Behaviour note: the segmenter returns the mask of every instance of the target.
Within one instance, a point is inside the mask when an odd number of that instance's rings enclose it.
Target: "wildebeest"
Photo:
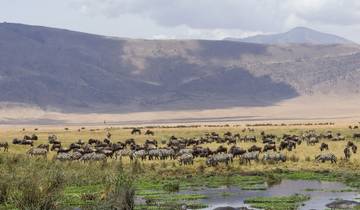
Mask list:
[[[276,151],[276,145],[266,144],[263,149],[264,152],[266,152],[270,150]]]
[[[92,145],[93,144],[99,144],[102,142],[100,140],[91,138],[88,140],[88,144]]]
[[[251,146],[248,150],[248,152],[255,152],[256,151],[261,152],[262,151],[261,147],[259,147],[255,145]]]
[[[0,142],[0,148],[4,148],[4,152],[7,151],[8,151],[9,145],[7,142]]]
[[[32,136],[24,135],[23,139],[26,140],[34,140],[32,141],[37,140],[38,140],[38,136],[35,134],[30,135]]]
[[[55,143],[57,144],[52,144],[50,151],[51,149],[51,151],[58,150],[61,148],[61,143]]]
[[[76,149],[80,149],[81,147],[82,146],[76,143],[71,143],[69,147],[71,150]]]
[[[354,154],[356,154],[357,150],[357,146],[356,145],[352,145],[351,148]]]
[[[48,151],[46,149],[40,148],[35,148],[33,147],[31,148],[27,151],[27,154],[30,156],[42,156],[46,158]]]
[[[345,148],[343,152],[344,152],[345,159],[350,159],[351,154],[350,149],[348,146],[346,147]]]
[[[28,145],[33,146],[33,141],[32,140],[28,140],[22,139],[24,140],[20,140],[16,138],[14,139],[13,140],[13,144]]]
[[[110,132],[107,132],[106,137],[108,139],[110,139],[112,135]]]
[[[356,138],[360,138],[360,133],[354,133],[353,136],[354,140]]]
[[[227,148],[221,145],[216,149],[215,153],[227,153]]]
[[[147,139],[145,142],[145,144],[152,144],[156,146],[158,145],[158,143],[155,139],[151,140]]]
[[[321,151],[325,150],[329,150],[329,148],[328,144],[324,143],[321,143],[320,149]]]
[[[238,156],[239,157],[247,152],[246,151],[246,150],[239,148],[241,147],[232,146],[229,151],[229,153],[233,155],[234,158]]]
[[[193,153],[194,157],[207,157],[212,154],[214,153],[207,147],[208,148],[204,148],[200,146],[194,146],[193,149]]]
[[[145,135],[149,135],[154,136],[154,131],[148,130],[146,130]]]
[[[138,134],[141,135],[141,130],[138,128],[133,128],[131,132],[132,135]]]
[[[182,165],[189,165],[191,164],[192,166],[193,162],[193,155],[188,153],[184,153],[186,154],[182,154],[179,158],[179,164]]]
[[[355,155],[357,151],[357,146],[351,141],[350,140],[347,144],[347,147],[350,147],[352,150]]]
[[[111,140],[108,138],[106,138],[102,141],[105,143],[109,145],[111,144]]]
[[[215,154],[207,158],[206,163],[206,165],[211,166],[215,166],[219,164],[220,163],[226,163],[224,164],[228,165],[230,161],[231,163],[233,160],[233,155],[231,154],[225,154],[223,153],[219,154]]]
[[[32,140],[31,136],[25,135],[23,137],[24,140]]]
[[[85,143],[83,140],[79,139],[74,143],[81,145],[84,145]]]
[[[331,161],[331,163],[336,163],[337,159],[335,155],[331,153],[326,153],[328,154],[321,154],[315,157],[315,161],[320,162]]]
[[[56,135],[49,135],[48,137],[48,141],[50,144],[59,143],[60,143],[60,142],[57,137]]]
[[[128,145],[135,144],[135,140],[132,138],[128,139],[125,140],[125,145]]]
[[[236,138],[230,137],[225,137],[225,141],[226,140],[228,145],[232,144],[236,144]]]

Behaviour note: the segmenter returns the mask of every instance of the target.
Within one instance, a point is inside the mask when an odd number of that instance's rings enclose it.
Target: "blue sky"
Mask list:
[[[104,35],[136,38],[159,39],[177,38],[182,39],[221,39],[227,37],[245,37],[250,35],[283,32],[297,26],[306,26],[318,30],[339,35],[360,43],[360,1],[356,0],[220,0],[99,0],[0,0],[0,21],[55,27]]]

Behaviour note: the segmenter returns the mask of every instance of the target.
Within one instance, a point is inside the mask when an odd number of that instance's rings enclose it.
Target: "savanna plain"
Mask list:
[[[360,157],[355,148],[359,143],[360,130],[358,122],[336,124],[331,122],[322,123],[286,123],[237,124],[134,126],[52,126],[5,126],[0,129],[1,142],[0,153],[0,209],[146,209],[205,209],[209,207],[205,201],[208,196],[201,193],[202,189],[226,187],[236,187],[243,190],[263,191],[283,180],[308,180],[340,182],[346,184],[346,188],[338,190],[359,192],[360,184]],[[311,198],[305,193],[283,196],[261,197],[248,197],[244,202],[248,208],[273,209],[298,209],[304,201]],[[34,145],[21,144],[28,137]],[[252,148],[260,148],[261,151],[248,152]],[[264,151],[265,147],[271,148],[275,144],[275,149]],[[31,140],[31,136],[37,136],[36,140]],[[60,142],[60,147],[53,146]],[[76,159],[74,153],[80,154]],[[19,142],[14,144],[15,137]],[[226,192],[223,197],[229,196]]]

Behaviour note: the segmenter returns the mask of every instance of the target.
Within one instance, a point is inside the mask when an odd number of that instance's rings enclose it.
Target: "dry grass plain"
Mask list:
[[[57,135],[65,147],[79,139],[83,139],[86,143],[89,138],[104,139],[108,131],[112,134],[111,139],[114,142],[120,141],[124,142],[127,138],[134,138],[136,143],[140,144],[144,143],[146,139],[156,139],[160,143],[159,147],[167,146],[161,143],[168,140],[170,136],[182,137],[186,138],[203,136],[207,132],[216,132],[222,135],[228,131],[242,135],[255,135],[258,139],[257,143],[245,142],[237,142],[237,146],[246,149],[255,144],[255,145],[263,147],[261,139],[260,132],[263,131],[268,134],[274,134],[280,137],[286,133],[300,135],[307,130],[313,129],[318,133],[323,133],[330,130],[334,133],[340,133],[347,138],[343,141],[331,141],[327,139],[321,139],[319,143],[324,142],[329,145],[329,150],[321,152],[319,148],[320,144],[312,146],[308,145],[304,142],[292,151],[284,150],[280,152],[287,155],[289,161],[284,163],[272,164],[265,164],[260,162],[249,165],[243,165],[236,159],[231,166],[240,171],[248,171],[271,170],[278,168],[289,170],[338,170],[345,168],[360,169],[360,156],[359,152],[351,156],[350,161],[342,160],[344,156],[343,151],[347,142],[350,140],[358,144],[358,141],[352,138],[353,133],[360,132],[360,130],[347,128],[351,124],[329,125],[319,125],[253,126],[256,132],[242,132],[242,129],[247,128],[246,125],[235,124],[215,126],[202,124],[197,127],[185,127],[177,128],[172,126],[166,127],[159,127],[149,128],[155,132],[155,136],[137,135],[130,135],[130,129],[125,127],[87,126],[70,126],[66,127],[68,130],[61,126],[36,126],[26,127],[24,132],[22,126],[3,126],[0,131],[1,141],[6,141],[10,143],[9,154],[24,154],[31,146],[17,145],[13,145],[11,142],[13,138],[21,138],[25,135],[38,134],[39,140],[35,142],[35,146],[41,144],[48,143],[47,139],[49,135],[53,134]],[[318,163],[314,161],[314,157],[319,154],[330,152],[335,154],[339,160],[337,164],[323,163]],[[194,170],[200,165],[205,165],[205,158],[196,158],[194,166],[181,166],[185,169],[190,170]],[[150,161],[146,160],[142,163],[145,165],[158,165],[163,162],[179,165],[173,160],[161,161],[156,160]],[[215,150],[220,144],[217,143],[201,145]],[[56,152],[50,152],[49,158],[50,160]],[[128,163],[127,157],[123,163]],[[230,145],[225,144],[230,149]],[[147,130],[144,127],[142,131]],[[119,161],[117,160],[108,160],[111,161]],[[209,168],[205,170],[213,170]]]
[[[357,191],[360,187],[359,179],[360,159],[359,152],[351,156],[350,160],[343,160],[343,150],[349,139],[359,146],[359,141],[352,139],[353,133],[360,132],[360,129],[348,129],[349,124],[341,123],[333,125],[306,125],[250,126],[255,132],[241,131],[248,126],[244,124],[202,125],[194,127],[182,127],[166,126],[149,128],[155,132],[155,136],[135,135],[130,135],[131,129],[115,126],[2,126],[0,130],[1,141],[6,141],[10,143],[9,152],[0,152],[0,189],[6,189],[10,192],[5,197],[5,203],[0,203],[0,209],[25,209],[24,206],[31,206],[27,209],[69,209],[68,207],[80,207],[86,209],[102,209],[98,207],[111,201],[113,197],[123,198],[125,196],[111,193],[135,190],[136,197],[141,197],[146,200],[145,204],[137,203],[134,209],[164,209],[168,210],[180,209],[184,202],[194,209],[199,209],[207,207],[199,200],[206,197],[201,194],[176,194],[168,192],[206,187],[236,186],[244,189],[263,190],[282,179],[338,181],[343,182]],[[34,146],[48,142],[48,135],[56,134],[65,147],[79,139],[86,141],[90,138],[104,139],[108,131],[112,134],[111,138],[112,142],[123,141],[129,138],[134,138],[137,144],[141,144],[150,138],[156,139],[163,146],[162,142],[167,140],[173,135],[186,138],[203,136],[207,132],[216,132],[222,135],[228,131],[242,135],[256,135],[258,140],[256,145],[263,146],[260,139],[260,131],[281,136],[285,133],[299,135],[309,129],[314,129],[318,133],[329,131],[340,133],[347,138],[343,141],[332,141],[323,139],[319,142],[326,142],[329,146],[329,152],[333,153],[339,158],[336,164],[315,162],[313,157],[322,153],[319,148],[320,144],[309,146],[304,142],[294,150],[290,152],[286,150],[281,152],[287,155],[289,161],[276,163],[253,162],[249,165],[242,164],[237,158],[228,166],[221,164],[215,167],[208,167],[205,163],[205,158],[196,158],[194,164],[183,166],[179,165],[177,160],[130,161],[127,157],[122,160],[109,159],[105,162],[66,162],[52,161],[56,152],[50,152],[47,162],[42,158],[30,158],[23,154],[31,147],[11,144],[12,138],[21,138],[25,135],[35,134],[39,137]],[[277,204],[275,208],[271,205],[265,208],[269,210],[292,209],[287,206],[283,208]],[[237,142],[237,146],[248,148],[254,144],[249,142]],[[216,143],[201,145],[215,150],[220,144]],[[52,206],[45,208],[38,207],[50,203],[45,198],[51,199]],[[47,186],[53,186],[54,182],[62,184],[53,190]],[[275,198],[281,201],[292,197]],[[123,183],[133,183],[127,187]],[[148,128],[142,128],[143,132]],[[37,204],[33,205],[36,200]]]

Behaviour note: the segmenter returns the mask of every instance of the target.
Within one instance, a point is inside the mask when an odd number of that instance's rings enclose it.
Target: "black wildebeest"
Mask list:
[[[229,151],[230,154],[232,154],[234,158],[238,156],[240,157],[242,155],[246,153],[246,150],[239,148],[241,147],[232,146]]]
[[[345,158],[345,159],[349,159],[351,155],[350,148],[349,147],[345,147],[344,152],[343,150]]]
[[[141,130],[138,128],[133,128],[131,132],[132,135],[138,134],[141,135]]]
[[[354,140],[356,138],[360,138],[360,133],[354,133],[353,136]]]
[[[154,131],[148,130],[145,132],[145,135],[149,135],[154,136]]]
[[[355,155],[357,151],[357,146],[351,141],[350,140],[347,144],[347,147],[350,147],[352,150]]]
[[[274,144],[266,144],[263,149],[264,152],[271,150],[276,151],[276,145]]]
[[[329,150],[329,148],[328,144],[324,143],[321,143],[320,149],[321,151],[325,150]]]
[[[131,145],[135,144],[135,140],[131,138],[132,139],[126,139],[125,141],[125,145]]]
[[[258,146],[255,145],[251,146],[248,150],[248,152],[255,152],[256,151],[261,152],[262,151],[261,147],[256,147]]]
[[[7,142],[0,142],[0,148],[3,147],[4,148],[4,152],[7,151],[8,151],[9,145]]]
[[[215,153],[217,154],[220,153],[227,153],[227,148],[221,145],[216,149]]]

